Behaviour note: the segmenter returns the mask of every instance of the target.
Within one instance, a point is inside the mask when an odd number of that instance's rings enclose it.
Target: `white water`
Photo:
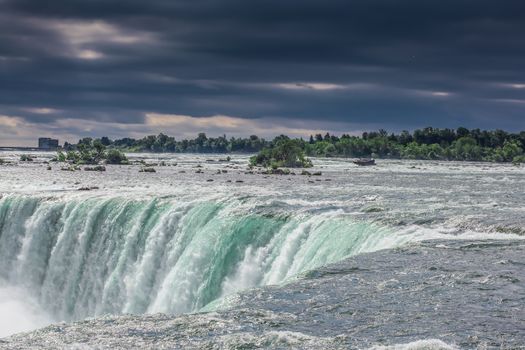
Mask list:
[[[466,172],[457,171],[452,178],[439,164],[437,173],[404,173],[403,163],[392,165],[398,174],[393,179],[392,170],[379,167],[346,173],[347,163],[328,161],[322,171],[332,182],[315,183],[305,176],[268,178],[257,175],[244,175],[232,165],[227,165],[229,173],[215,176],[217,165],[211,164],[204,175],[194,175],[195,158],[184,156],[188,164],[161,169],[154,175],[138,174],[138,167],[108,167],[107,173],[45,171],[37,164],[2,169],[0,187],[0,277],[5,281],[0,308],[3,335],[40,326],[48,322],[67,321],[106,314],[165,312],[175,314],[200,310],[218,299],[252,287],[281,283],[305,271],[357,254],[396,247],[410,242],[438,238],[504,238],[510,236],[499,233],[476,232],[470,229],[473,222],[482,227],[513,225],[523,217],[522,201],[512,189],[512,184],[523,185],[523,170],[513,168],[497,169],[493,176],[507,182],[507,187],[491,180],[481,171],[472,179],[478,168],[469,165]],[[101,189],[86,193],[77,191],[78,186],[97,185]],[[492,223],[494,209],[499,211],[498,222]],[[240,177],[244,184],[225,183]],[[180,175],[181,168],[188,175]],[[507,194],[500,189],[509,188]]]
[[[373,346],[368,350],[455,350],[460,349],[454,345],[450,345],[438,339],[427,339],[425,340],[421,340],[405,344],[399,344],[387,346]]]
[[[43,310],[36,300],[30,295],[24,289],[20,288],[4,286],[0,283],[0,338],[12,334],[32,330],[52,323],[53,319]]]
[[[359,253],[397,246],[413,238],[413,236],[394,234],[386,229],[353,221],[339,211],[307,216],[292,217],[245,213],[240,216],[236,211],[240,203],[235,198],[223,203],[198,202],[189,204],[157,199],[138,201],[120,198],[73,200],[67,201],[15,196],[6,196],[0,200],[0,224],[2,228],[0,239],[0,272],[12,285],[26,287],[56,319],[69,320],[111,313],[151,313],[160,312],[176,314],[198,310],[216,298],[256,286],[279,283],[301,272]]]

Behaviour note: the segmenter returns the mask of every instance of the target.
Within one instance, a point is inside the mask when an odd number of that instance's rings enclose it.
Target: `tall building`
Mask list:
[[[55,149],[59,148],[59,141],[58,139],[46,138],[39,138],[38,141],[38,148],[47,150],[51,149]]]

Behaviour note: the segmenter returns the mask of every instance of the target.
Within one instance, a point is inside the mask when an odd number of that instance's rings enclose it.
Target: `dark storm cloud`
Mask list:
[[[48,123],[62,118],[134,124],[144,123],[147,112],[196,116],[227,115],[250,119],[267,117],[310,122],[327,121],[400,129],[432,125],[436,126],[523,129],[525,106],[525,44],[525,3],[521,1],[402,1],[380,0],[354,1],[210,1],[101,1],[58,0],[52,1],[0,0],[0,115],[17,116],[30,123]]]

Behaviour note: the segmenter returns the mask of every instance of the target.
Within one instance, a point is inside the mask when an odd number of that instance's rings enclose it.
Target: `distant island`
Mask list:
[[[339,137],[328,133],[312,135],[307,139],[292,139],[285,135],[277,136],[272,141],[253,135],[246,138],[208,137],[202,132],[194,139],[177,140],[164,134],[146,136],[141,139],[126,138],[114,140],[104,137],[95,139],[87,137],[82,139],[76,144],[65,143],[63,149],[67,152],[79,151],[85,155],[93,149],[99,157],[103,148],[125,152],[186,153],[256,153],[269,155],[270,150],[278,148],[282,151],[293,148],[299,159],[304,161],[304,156],[315,157],[338,157],[357,158],[364,157],[398,159],[443,160],[502,162],[525,163],[525,131],[511,133],[501,130],[486,131],[488,130],[460,128],[456,129],[428,127],[411,132],[389,133],[384,130],[365,132],[359,136],[343,134]],[[118,163],[120,159],[119,152],[109,152],[113,157],[112,162]],[[77,158],[78,154],[70,154],[69,158]]]

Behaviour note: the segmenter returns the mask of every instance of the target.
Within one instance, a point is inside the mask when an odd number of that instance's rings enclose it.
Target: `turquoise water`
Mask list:
[[[238,213],[239,200],[234,198],[220,203],[201,202],[191,203],[179,203],[174,199],[155,199],[139,201],[121,198],[90,198],[83,200],[54,200],[22,196],[6,196],[0,200],[0,276],[12,284],[24,287],[31,291],[54,319],[66,321],[107,314],[163,312],[173,314],[197,311],[215,299],[246,289],[263,285],[278,284],[305,271],[328,264],[359,253],[398,246],[411,239],[410,235],[396,234],[389,229],[372,224],[356,221],[339,211],[295,216],[287,214],[264,213],[261,207],[258,213]]]

